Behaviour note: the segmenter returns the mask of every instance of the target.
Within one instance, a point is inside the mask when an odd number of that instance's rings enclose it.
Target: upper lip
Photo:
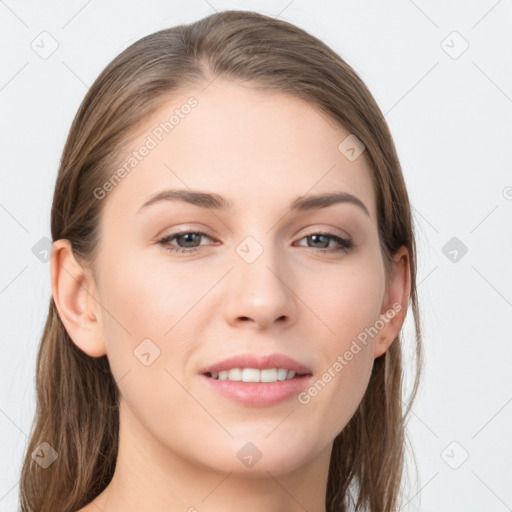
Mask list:
[[[203,368],[200,372],[203,374],[217,372],[224,370],[229,370],[235,368],[253,368],[257,369],[280,368],[284,368],[295,371],[299,375],[311,374],[311,370],[306,366],[291,358],[283,354],[276,353],[260,356],[249,353],[233,356]]]

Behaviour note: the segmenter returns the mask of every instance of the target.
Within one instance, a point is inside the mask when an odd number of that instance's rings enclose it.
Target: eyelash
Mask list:
[[[170,234],[159,240],[158,243],[166,250],[171,252],[191,254],[201,250],[202,246],[191,248],[174,247],[169,245],[169,241],[177,237],[188,234],[194,234],[211,238],[207,233],[200,231],[183,231]],[[337,242],[340,245],[337,247],[313,249],[322,253],[336,253],[342,251],[347,252],[356,245],[351,240],[342,238],[332,233],[326,232],[316,232],[305,236],[300,240],[316,235],[321,235]]]

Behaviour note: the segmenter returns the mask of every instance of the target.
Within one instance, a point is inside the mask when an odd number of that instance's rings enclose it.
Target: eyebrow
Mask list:
[[[183,201],[199,207],[217,210],[225,210],[233,208],[233,204],[221,195],[201,191],[176,189],[170,189],[159,192],[152,196],[139,208],[138,213],[142,210],[158,202],[165,201]],[[293,201],[290,206],[291,211],[301,212],[325,208],[335,204],[342,203],[352,204],[360,208],[367,216],[372,218],[365,204],[358,197],[346,192],[334,192],[314,195],[308,195],[300,196]]]

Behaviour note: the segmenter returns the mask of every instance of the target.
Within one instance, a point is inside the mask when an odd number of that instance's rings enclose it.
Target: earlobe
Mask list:
[[[393,258],[393,265],[389,283],[384,298],[380,317],[384,325],[378,337],[374,346],[374,358],[381,356],[389,347],[398,335],[402,327],[408,307],[411,285],[409,253],[406,247],[403,246],[398,249]]]
[[[50,263],[51,284],[53,299],[62,322],[72,341],[84,352],[92,357],[99,357],[106,354],[106,349],[101,332],[99,304],[93,295],[92,278],[78,262],[75,257],[69,240],[61,239],[53,242]]]

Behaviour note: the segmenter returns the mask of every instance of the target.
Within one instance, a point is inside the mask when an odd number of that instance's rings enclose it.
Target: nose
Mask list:
[[[280,260],[270,249],[266,249],[255,261],[248,262],[241,258],[236,264],[230,275],[226,284],[228,297],[225,303],[225,316],[228,323],[233,326],[247,324],[258,330],[263,330],[269,328],[275,324],[290,326],[296,321],[297,309],[297,299],[293,291],[293,278],[290,272],[286,272],[285,262]]]

